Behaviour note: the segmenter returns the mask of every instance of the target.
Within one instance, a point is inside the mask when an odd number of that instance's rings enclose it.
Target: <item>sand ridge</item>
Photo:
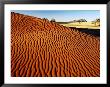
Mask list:
[[[100,76],[100,42],[99,38],[79,32],[80,31],[70,29],[70,28],[60,25],[54,22],[50,22],[49,20],[30,16],[16,13],[12,12],[11,15],[11,76],[14,77],[62,77],[72,77],[95,77]]]

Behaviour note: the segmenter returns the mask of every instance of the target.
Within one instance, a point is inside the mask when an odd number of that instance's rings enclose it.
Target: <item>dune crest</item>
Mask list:
[[[75,30],[71,30],[70,28],[60,25],[54,22],[50,22],[49,20],[30,16],[16,13],[12,12],[11,15],[11,76],[14,77],[99,77],[100,75],[100,39],[96,37],[85,34]]]

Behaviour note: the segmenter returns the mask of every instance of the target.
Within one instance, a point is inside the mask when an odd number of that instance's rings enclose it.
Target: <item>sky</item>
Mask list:
[[[50,20],[53,18],[58,22],[65,22],[81,19],[86,19],[88,21],[93,21],[98,18],[100,18],[100,10],[13,10],[10,12],[14,12],[23,14],[32,16],[40,18],[46,18]]]

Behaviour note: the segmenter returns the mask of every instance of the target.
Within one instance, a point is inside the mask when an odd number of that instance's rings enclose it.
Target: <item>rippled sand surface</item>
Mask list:
[[[11,15],[11,76],[14,77],[99,77],[100,75],[100,42],[99,38],[82,33],[76,30],[72,30],[69,28],[62,25],[60,25],[54,22],[51,22],[48,20],[25,15],[12,12]]]

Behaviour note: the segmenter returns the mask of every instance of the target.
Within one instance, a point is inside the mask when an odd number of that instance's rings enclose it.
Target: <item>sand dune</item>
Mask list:
[[[80,28],[84,29],[82,28],[95,29],[100,29],[100,26],[98,26],[99,24],[98,22],[96,25],[91,22],[84,22],[78,23],[80,22],[76,22],[74,23],[70,23],[60,24],[67,27],[73,27]]]
[[[70,28],[57,24],[53,22],[50,22],[46,19],[35,18],[35,17],[25,15],[12,12],[11,15],[11,76],[14,77],[99,77],[100,75],[100,40],[96,37],[85,34],[75,30],[71,30]]]

